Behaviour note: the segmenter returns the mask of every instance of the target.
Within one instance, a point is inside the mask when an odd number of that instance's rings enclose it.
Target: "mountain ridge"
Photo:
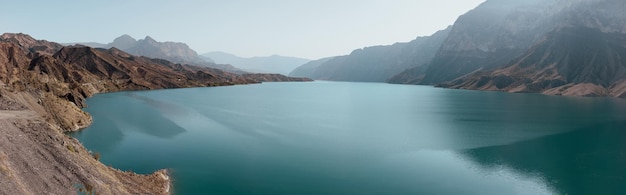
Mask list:
[[[187,44],[180,42],[174,42],[168,41],[164,42],[160,42],[149,36],[147,36],[143,39],[138,40],[126,34],[124,34],[114,39],[111,43],[105,44],[92,42],[72,43],[67,43],[63,45],[82,45],[97,48],[103,48],[108,49],[114,47],[131,54],[139,56],[145,56],[151,58],[157,58],[167,60],[176,63],[195,65],[221,69],[233,73],[242,74],[249,73],[228,64],[215,64],[212,59],[198,55],[197,52],[190,48]]]
[[[554,24],[554,30],[547,33],[530,48],[523,53],[498,67],[487,68],[439,85],[444,87],[469,89],[540,93],[552,95],[625,97],[626,75],[624,56],[626,44],[626,18],[622,12],[626,7],[619,7],[620,1],[612,0],[593,1],[589,0],[582,0],[569,3],[557,17],[558,22]]]
[[[302,58],[285,56],[277,55],[266,56],[248,57],[242,57],[232,54],[224,52],[216,51],[202,54],[201,56],[207,57],[211,59],[216,63],[223,64],[229,64],[246,71],[260,73],[277,73],[285,75],[289,74],[292,71],[299,66],[310,61],[310,60]]]
[[[349,55],[332,57],[332,59],[326,59],[322,62],[317,60],[315,66],[307,65],[309,69],[315,70],[304,71],[307,67],[300,68],[298,72],[292,73],[295,75],[304,76],[314,79],[340,81],[379,82],[384,82],[393,76],[411,67],[419,67],[428,63],[434,56],[439,47],[447,35],[450,31],[450,27],[436,32],[430,36],[419,37],[409,42],[401,42],[390,45],[372,46],[353,50]]]

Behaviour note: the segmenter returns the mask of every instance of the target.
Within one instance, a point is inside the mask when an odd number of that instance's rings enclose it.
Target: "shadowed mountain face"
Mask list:
[[[537,1],[489,0],[477,8],[460,17],[456,22],[450,34],[426,70],[422,68],[410,69],[393,77],[389,82],[396,83],[423,84],[437,84],[445,87],[516,92],[533,92],[560,95],[585,96],[602,96],[625,97],[626,77],[624,63],[626,28],[626,3],[618,0],[587,0],[565,1],[555,0]]]
[[[455,88],[508,91],[513,92],[528,92],[558,95],[626,97],[626,31],[624,26],[625,22],[623,2],[608,1],[582,1],[567,8],[560,16],[559,27],[547,34],[531,48],[515,59],[499,67],[475,73],[442,85]]]
[[[492,90],[515,92],[528,92],[561,95],[626,97],[626,35],[618,33],[603,33],[597,29],[592,29],[585,27],[568,27],[551,32],[545,39],[509,65],[492,71],[481,72],[456,80],[444,85],[453,88]]]
[[[331,59],[324,59],[311,64],[308,64],[291,74],[322,80],[347,81],[376,82],[383,82],[395,75],[409,68],[423,65],[430,61],[445,39],[450,31],[450,29],[446,29],[427,37],[419,37],[412,41],[407,43],[398,43],[386,46],[373,46],[355,50],[350,55],[335,57]]]
[[[297,67],[301,65],[310,61],[310,60],[301,58],[282,56],[276,55],[264,57],[256,57],[246,58],[237,56],[232,54],[221,52],[209,52],[211,53],[202,54],[202,56],[211,59],[216,63],[223,64],[229,64],[246,71],[260,73],[275,73],[287,75],[288,74]]]
[[[422,68],[414,68],[406,71],[390,80],[393,83],[428,84],[434,84],[455,79],[475,71],[500,66],[521,54],[530,47],[546,33],[554,28],[555,20],[554,15],[558,13],[565,3],[561,4],[556,0],[541,1],[537,0],[526,1],[504,0],[489,0],[473,10],[459,17],[453,26],[449,35],[426,70]]]

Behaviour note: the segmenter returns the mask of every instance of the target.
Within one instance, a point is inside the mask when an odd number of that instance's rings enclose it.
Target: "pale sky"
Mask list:
[[[454,23],[457,17],[476,7],[486,0],[220,0],[67,0],[55,1],[14,0],[1,2],[0,13],[0,34],[6,32],[20,32],[29,34],[35,38],[58,42],[93,42],[108,43],[122,34],[127,34],[137,39],[143,39],[147,34],[158,41],[173,41],[186,43],[200,54],[213,51],[222,51],[245,57],[277,55],[300,57],[311,59],[349,54],[352,50],[368,46],[392,44],[396,42],[407,42],[419,36],[427,36]]]

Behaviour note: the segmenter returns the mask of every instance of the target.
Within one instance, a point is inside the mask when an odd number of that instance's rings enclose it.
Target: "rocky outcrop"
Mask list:
[[[316,66],[314,71],[299,72],[304,69],[297,70],[294,75],[307,77],[318,80],[350,81],[371,82],[383,82],[395,75],[409,68],[421,66],[426,64],[432,59],[450,31],[450,29],[446,29],[435,33],[431,36],[419,37],[410,42],[404,43],[398,43],[386,46],[373,46],[355,50],[350,55],[334,57]]]
[[[0,152],[0,182],[0,194],[69,194],[81,190],[103,194],[169,194],[169,179],[166,171],[159,171],[151,175],[141,175],[115,170],[101,164],[77,141],[62,133],[78,130],[91,124],[92,118],[80,108],[85,106],[84,99],[98,93],[126,90],[143,90],[188,87],[215,86],[255,83],[261,82],[259,78],[273,81],[296,80],[292,78],[270,75],[239,75],[217,69],[177,64],[166,60],[135,56],[115,48],[107,49],[96,49],[84,46],[69,46],[63,47],[56,43],[36,40],[26,34],[8,34],[1,35],[0,44],[0,109]]]

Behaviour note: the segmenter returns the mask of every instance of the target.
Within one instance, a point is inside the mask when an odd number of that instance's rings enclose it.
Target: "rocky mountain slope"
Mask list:
[[[419,37],[410,42],[404,43],[398,43],[386,46],[373,46],[355,50],[350,55],[335,57],[324,62],[319,65],[309,74],[301,74],[305,72],[295,72],[295,75],[305,76],[314,79],[324,80],[345,81],[378,82],[383,82],[395,75],[409,68],[423,65],[427,63],[432,59],[450,31],[450,29],[446,29],[435,33],[431,36],[423,37]]]
[[[124,90],[142,90],[187,87],[214,86],[255,83],[263,81],[303,81],[308,79],[290,78],[264,74],[246,76],[227,72],[217,69],[177,64],[164,60],[135,56],[115,48],[107,49],[96,49],[84,46],[69,46],[63,47],[59,44],[35,39],[25,34],[6,34],[0,35],[0,124],[1,128],[0,141],[0,175],[0,194],[40,194],[44,193],[65,194],[75,192],[79,187],[105,194],[168,194],[169,182],[166,171],[161,171],[149,176],[139,175],[118,171],[100,164],[75,140],[62,133],[87,127],[91,122],[91,117],[80,109],[85,106],[84,99],[96,93],[110,92]]]
[[[388,82],[397,83],[422,84],[434,84],[452,80],[476,71],[500,66],[523,53],[545,34],[553,29],[558,19],[557,14],[568,4],[557,0],[533,0],[527,1],[505,0],[489,0],[472,10],[459,17],[453,26],[451,31],[427,69],[421,68],[410,69],[392,78]]]
[[[493,70],[479,72],[443,85],[448,87],[457,88],[506,91],[513,92],[529,92],[560,95],[626,97],[626,27],[624,26],[626,19],[621,12],[619,1],[596,1],[594,2],[584,2],[576,6],[571,7],[571,11],[567,12],[560,27],[549,33],[540,41],[522,55],[504,66]],[[615,18],[620,15],[624,18]]]
[[[237,56],[232,54],[221,52],[212,52],[208,53],[202,54],[202,56],[207,57],[211,59],[216,63],[221,64],[228,64],[232,65],[237,68],[241,69],[245,71],[257,73],[276,73],[286,75],[288,74],[297,67],[310,61],[311,60],[300,58],[283,56],[275,55],[263,57],[254,57],[246,58]]]
[[[621,40],[626,36],[626,3],[618,0],[586,0],[564,1],[559,0],[535,1],[489,0],[477,8],[460,17],[453,27],[452,31],[427,69],[421,68],[410,69],[393,77],[389,82],[396,83],[425,84],[436,84],[440,86],[456,88],[521,92],[531,92],[560,95],[589,96],[603,96],[624,97],[624,65],[623,56],[625,43]]]

